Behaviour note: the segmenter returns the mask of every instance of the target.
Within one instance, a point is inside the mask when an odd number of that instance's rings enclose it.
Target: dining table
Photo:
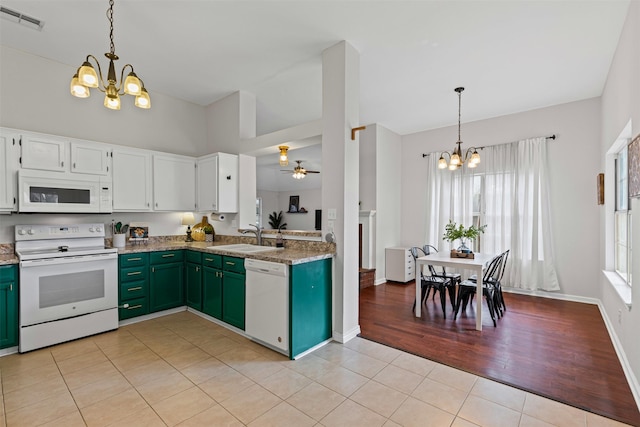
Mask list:
[[[420,272],[425,265],[440,266],[444,267],[470,271],[476,274],[477,279],[476,300],[476,330],[482,331],[482,321],[483,275],[490,262],[498,254],[474,253],[474,258],[464,258],[452,257],[450,253],[443,251],[416,258],[416,277],[415,281],[416,289],[416,301],[421,301],[421,293]],[[415,316],[421,318],[421,303],[416,303]]]

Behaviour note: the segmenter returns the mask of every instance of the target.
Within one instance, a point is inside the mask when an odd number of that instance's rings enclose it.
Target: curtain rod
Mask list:
[[[557,136],[556,134],[553,134],[549,136],[544,137],[547,139],[551,139],[554,140],[558,137]],[[423,153],[422,156],[423,158],[428,156],[432,154],[433,153]],[[482,150],[485,148],[484,146],[482,147],[477,147],[477,149]],[[501,144],[497,144],[495,145],[499,145]],[[436,151],[435,153],[437,153]]]

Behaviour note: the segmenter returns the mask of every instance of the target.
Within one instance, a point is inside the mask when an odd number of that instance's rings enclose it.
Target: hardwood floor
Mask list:
[[[435,303],[430,296],[421,318],[416,318],[411,309],[415,294],[413,282],[407,284],[389,283],[360,290],[360,324],[362,337],[400,349],[442,363],[635,426],[640,426],[640,413],[635,402],[597,306],[580,303],[505,293],[506,313],[494,329],[485,303],[483,307],[483,332],[475,331],[475,303],[455,320],[447,297],[447,317],[445,321],[437,296]]]

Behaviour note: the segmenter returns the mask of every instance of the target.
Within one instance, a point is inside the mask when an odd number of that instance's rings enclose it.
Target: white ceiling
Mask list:
[[[345,39],[360,52],[360,106],[361,124],[379,123],[402,135],[457,123],[457,85],[466,87],[462,97],[462,123],[601,95],[630,0],[472,1],[221,1],[115,0],[114,37],[120,66],[131,63],[151,94],[159,92],[205,106],[239,89],[254,93],[258,99],[258,135],[317,119],[321,117],[321,51]],[[0,19],[0,43],[77,68],[89,52],[100,59],[102,67],[107,65],[103,53],[109,51],[107,0],[1,0],[1,5],[45,21],[42,32]]]

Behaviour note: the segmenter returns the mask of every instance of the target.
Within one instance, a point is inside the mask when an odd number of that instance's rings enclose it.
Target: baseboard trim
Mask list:
[[[346,333],[338,333],[340,332],[333,331],[332,336],[333,340],[343,344],[358,336],[361,332],[360,326],[358,324],[357,326],[353,328],[349,331]]]
[[[603,304],[599,300],[598,305],[601,314],[617,355],[619,359],[636,404],[640,411],[640,384],[634,374],[628,359],[621,344],[610,319],[607,314]]]
[[[507,292],[512,293],[546,298],[585,303],[594,305],[598,305],[601,301],[599,299],[559,293],[552,291],[533,290],[529,290],[507,287],[502,287],[503,292]]]
[[[156,312],[119,321],[119,327],[137,323],[144,321],[153,319],[161,317],[172,314],[178,313],[187,310],[187,306],[182,306],[175,308]]]

